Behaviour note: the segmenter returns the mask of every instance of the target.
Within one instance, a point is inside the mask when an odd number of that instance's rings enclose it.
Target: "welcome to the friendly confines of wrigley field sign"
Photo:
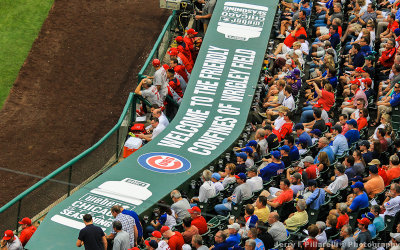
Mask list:
[[[168,127],[155,139],[117,165],[70,196],[50,211],[26,247],[31,250],[40,249],[74,249],[79,230],[84,227],[82,216],[87,213],[92,214],[94,223],[102,228],[108,233],[113,219],[110,212],[110,206],[119,204],[140,214],[164,197],[171,191],[200,171],[227,149],[241,133],[245,124],[258,80],[269,38],[278,0],[227,1],[218,0],[209,26],[178,113]]]

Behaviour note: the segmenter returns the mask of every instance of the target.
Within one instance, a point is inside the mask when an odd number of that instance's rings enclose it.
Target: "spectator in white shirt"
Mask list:
[[[220,181],[221,177],[219,173],[213,173],[211,177],[211,181],[212,181],[215,187],[216,192],[218,193],[223,190],[224,190],[224,187]]]
[[[385,201],[383,203],[383,208],[385,209],[385,213],[384,211],[383,216],[387,215],[390,216],[395,216],[398,211],[399,213],[400,209],[400,186],[398,183],[394,183],[392,184],[391,184],[389,192],[387,192]]]
[[[212,174],[213,173],[209,170],[204,170],[201,178],[203,182],[202,186],[200,188],[198,197],[194,197],[191,199],[191,203],[200,202],[204,203],[208,201],[208,199],[215,196],[216,195],[216,191],[215,186],[211,180]]]
[[[284,99],[281,105],[287,108],[291,111],[295,110],[295,108],[296,108],[294,99],[292,95],[292,88],[290,85],[286,85],[284,89]],[[271,117],[275,115],[278,115],[278,109],[275,108],[275,109],[268,110],[266,114],[267,115],[267,119],[271,120]]]
[[[338,190],[342,189],[348,186],[348,178],[346,174],[344,174],[345,170],[345,166],[341,164],[336,164],[334,172],[336,177],[335,178],[334,182],[332,182],[329,186],[324,188],[325,192],[326,192],[331,195],[334,194],[336,194]]]
[[[155,109],[152,111],[153,117],[155,117],[159,119],[159,123],[163,125],[165,127],[167,127],[169,124],[168,118],[166,116],[161,110],[162,109]]]
[[[247,178],[247,183],[250,187],[252,192],[262,190],[263,188],[263,181],[261,177],[257,175],[258,171],[258,170],[256,166],[252,166],[247,172],[248,180]]]
[[[141,139],[143,139],[147,141],[151,141],[152,140],[165,129],[165,126],[159,123],[159,119],[155,117],[151,118],[151,124],[153,128],[153,133],[151,134],[138,134],[137,136]]]

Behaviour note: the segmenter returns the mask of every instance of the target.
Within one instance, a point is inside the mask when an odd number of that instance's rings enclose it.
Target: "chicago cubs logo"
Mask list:
[[[164,173],[179,173],[187,171],[191,168],[191,163],[186,159],[180,156],[174,154],[157,152],[158,153],[149,153],[141,155],[138,159],[138,163],[143,167],[147,169],[155,172]]]

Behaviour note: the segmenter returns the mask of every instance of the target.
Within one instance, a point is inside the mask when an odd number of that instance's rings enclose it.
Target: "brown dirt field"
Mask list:
[[[115,125],[121,113],[129,93],[135,87],[137,75],[168,17],[170,12],[159,8],[159,0],[94,0],[90,1],[72,0],[56,0],[24,64],[5,104],[0,112],[0,167],[29,173],[34,175],[45,176],[59,167],[95,143]],[[0,206],[4,204],[39,180],[35,178],[0,170]]]

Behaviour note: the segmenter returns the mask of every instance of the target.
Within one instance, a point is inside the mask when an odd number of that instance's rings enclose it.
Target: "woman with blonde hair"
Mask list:
[[[326,152],[320,152],[318,156],[318,162],[319,160],[318,169],[320,172],[323,171],[323,170],[328,168],[331,164],[328,156]]]
[[[219,172],[219,173],[223,179],[222,184],[225,187],[230,184],[233,183],[237,182],[236,181],[235,175],[236,167],[234,163],[228,163],[227,165],[226,163],[225,171],[223,172]]]

